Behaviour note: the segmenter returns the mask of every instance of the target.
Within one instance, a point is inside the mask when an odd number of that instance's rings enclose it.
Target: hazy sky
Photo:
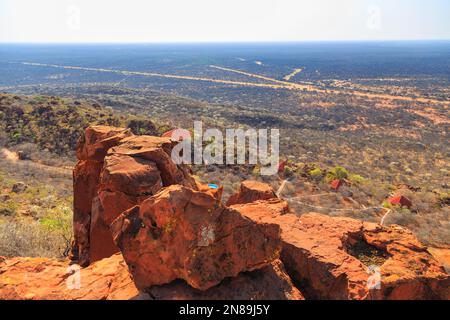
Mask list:
[[[0,42],[166,42],[189,41],[197,42],[210,41],[289,41],[322,40],[377,40],[416,39],[450,39],[450,0],[444,0],[188,0],[0,0]]]

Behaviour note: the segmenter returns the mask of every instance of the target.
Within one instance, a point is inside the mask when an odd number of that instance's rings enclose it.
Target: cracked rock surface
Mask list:
[[[111,228],[115,242],[122,252],[137,285],[141,289],[155,285],[165,284],[177,279],[182,279],[195,289],[206,290],[220,283],[224,278],[237,276],[241,272],[262,268],[278,258],[281,246],[279,225],[269,223],[259,223],[246,218],[234,210],[221,205],[219,199],[205,192],[196,191],[177,184],[164,189],[156,195],[149,198],[120,216],[112,223]]]

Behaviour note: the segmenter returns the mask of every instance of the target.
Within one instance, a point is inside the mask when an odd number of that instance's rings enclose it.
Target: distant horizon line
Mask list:
[[[344,40],[295,40],[255,41],[179,41],[150,41],[146,42],[142,41],[122,41],[124,42],[116,41],[91,41],[81,42],[75,41],[61,42],[51,41],[47,42],[35,41],[0,41],[0,45],[106,45],[110,44],[135,45],[146,45],[169,44],[286,44],[309,43],[362,43],[360,42],[369,43],[392,42],[450,42],[450,38],[448,39],[378,39],[360,40],[356,39]]]

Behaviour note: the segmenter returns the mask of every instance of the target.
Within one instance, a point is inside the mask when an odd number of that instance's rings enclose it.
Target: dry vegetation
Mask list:
[[[137,134],[157,134],[156,129],[150,120],[140,117],[126,116],[96,104],[69,99],[62,99],[51,96],[24,96],[1,94],[0,100],[0,256],[28,256],[59,257],[67,255],[72,237],[72,169],[74,162],[74,147],[79,136],[86,126],[93,123],[129,127]]]
[[[94,124],[129,127],[136,134],[153,134],[157,132],[155,127],[151,121],[142,117],[139,118],[122,114],[103,107],[96,103],[82,102],[71,99],[63,99],[52,96],[24,96],[1,94],[0,99],[0,128],[2,133],[0,143],[7,146],[12,146],[25,143],[31,143],[36,145],[41,149],[66,157],[72,155],[79,136],[87,126]]]
[[[41,165],[28,161],[21,161],[16,163],[1,158],[0,186],[0,255],[7,256],[29,256],[60,257],[66,255],[69,247],[72,235],[72,209],[71,176],[70,171],[63,171],[58,167],[46,166],[44,170]]]
[[[425,110],[426,106],[418,102],[411,103],[375,100],[338,95],[331,98],[325,94],[302,94],[279,92],[275,95],[269,95],[257,89],[245,89],[245,95],[239,95],[240,103],[224,101],[224,92],[243,93],[239,88],[211,88],[218,98],[215,104],[146,89],[138,90],[105,85],[81,85],[75,89],[78,98],[59,98],[52,96],[29,96],[6,94],[0,95],[0,147],[5,146],[12,152],[19,152],[30,160],[8,161],[2,159],[2,178],[0,182],[0,255],[60,256],[65,254],[71,231],[71,180],[70,169],[74,162],[73,151],[76,139],[84,127],[92,123],[128,126],[136,133],[157,134],[175,126],[191,128],[193,121],[201,119],[210,127],[278,127],[282,129],[281,136],[282,158],[289,160],[285,171],[276,177],[260,177],[258,166],[193,166],[194,173],[203,181],[224,186],[224,199],[233,193],[244,179],[256,179],[272,184],[277,190],[284,179],[288,180],[281,195],[289,200],[291,207],[300,214],[313,211],[336,216],[346,216],[379,223],[386,212],[385,223],[403,225],[413,230],[420,239],[430,245],[446,248],[450,245],[449,170],[448,124],[435,122],[410,111]],[[406,196],[414,202],[411,209],[390,206],[385,199],[398,194]],[[336,178],[346,178],[350,183],[336,192],[330,189],[329,181]],[[448,120],[448,108],[444,105],[435,105],[433,111]],[[43,86],[40,90],[63,95],[66,90],[61,86],[52,88]],[[23,193],[12,193],[12,187],[19,182],[29,186]],[[251,107],[256,103],[261,103],[261,108]]]

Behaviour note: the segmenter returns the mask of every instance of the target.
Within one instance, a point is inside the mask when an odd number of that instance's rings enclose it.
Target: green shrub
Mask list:
[[[39,221],[43,229],[58,236],[63,244],[64,250],[69,249],[72,238],[72,212],[70,208],[61,206],[56,207],[56,208],[49,210],[47,214]]]
[[[393,208],[392,204],[388,201],[386,199],[384,202],[383,200],[382,207],[389,209]]]
[[[12,139],[16,141],[20,140],[22,136],[20,132],[15,132],[14,134],[13,132]]]
[[[361,184],[367,182],[367,179],[360,175],[356,174],[350,174],[348,177],[349,180],[354,183],[359,183]]]
[[[328,182],[337,179],[344,179],[348,178],[349,174],[347,170],[344,168],[340,166],[336,166],[336,167],[330,170],[327,174],[326,179]]]
[[[315,168],[311,170],[308,173],[312,178],[317,179],[322,178],[323,174],[323,170],[319,168]]]

